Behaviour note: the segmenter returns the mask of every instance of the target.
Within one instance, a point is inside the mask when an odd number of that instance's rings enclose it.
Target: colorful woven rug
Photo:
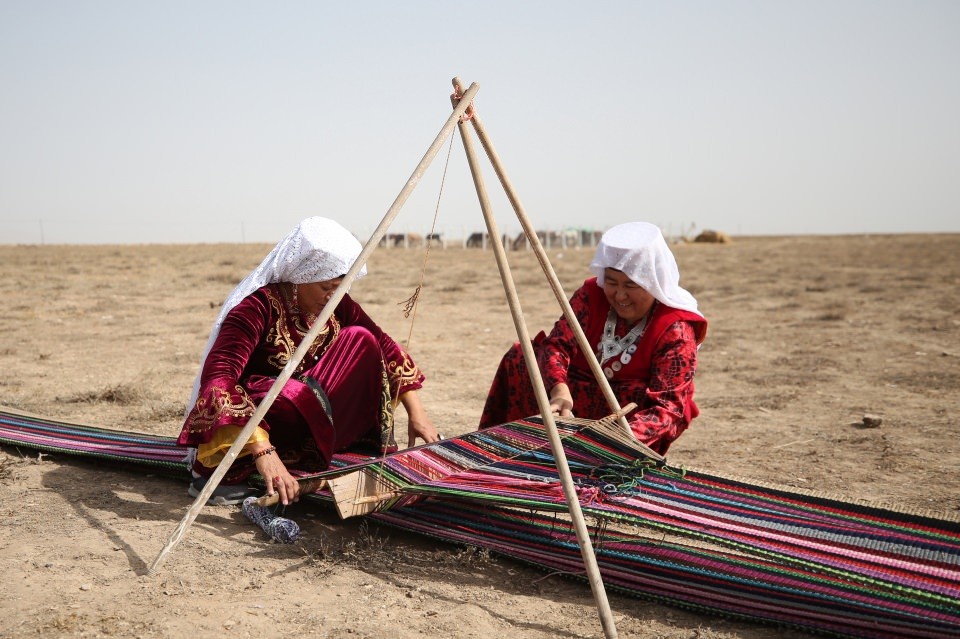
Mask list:
[[[584,513],[587,517],[605,585],[621,592],[688,608],[840,636],[857,637],[960,637],[960,525],[954,520],[843,501],[678,469],[637,457],[627,441],[611,426],[565,419],[559,426]],[[388,498],[375,504],[373,518],[384,523],[452,542],[479,546],[550,570],[584,576],[578,542],[569,521],[543,425],[532,418],[397,453],[384,459],[364,462],[355,456],[340,456],[331,475],[364,475]],[[173,445],[173,439],[83,426],[0,411],[0,443],[164,468],[186,474],[182,450]],[[332,501],[330,492],[310,496],[312,500]]]

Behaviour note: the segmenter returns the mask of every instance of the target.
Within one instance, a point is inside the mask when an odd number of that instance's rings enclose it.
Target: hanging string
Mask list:
[[[413,330],[416,319],[416,312],[425,276],[425,271],[431,248],[430,238],[434,236],[443,192],[452,152],[454,136],[450,136],[450,141],[442,175],[433,218],[429,234],[425,238],[426,243],[424,257],[421,269],[419,282],[413,294],[402,302],[404,317],[410,319],[408,334],[405,347],[409,350],[412,340]],[[391,436],[396,440],[395,423],[395,410],[399,400],[400,387],[398,382],[396,390],[391,399],[394,409],[390,416],[390,426]],[[387,453],[386,447],[383,447],[380,460],[381,470]]]
[[[433,218],[429,234],[427,236],[425,251],[420,276],[420,281],[413,294],[407,299],[400,303],[404,305],[403,313],[405,318],[409,318],[412,313],[413,317],[410,323],[407,341],[408,348],[412,338],[414,324],[416,316],[416,310],[422,288],[425,275],[425,271],[431,247],[430,238],[434,236],[442,196],[452,151],[454,136],[451,136],[437,199]]]

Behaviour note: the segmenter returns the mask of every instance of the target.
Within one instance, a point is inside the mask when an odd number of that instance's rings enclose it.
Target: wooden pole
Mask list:
[[[578,345],[599,385],[612,413],[619,413],[621,409],[618,401],[583,330],[576,318],[561,284],[512,184],[504,169],[501,161],[474,108],[471,112],[471,121],[506,194],[514,209],[529,243],[539,261],[567,321],[576,338]],[[625,417],[621,416],[617,421],[631,438],[636,439]],[[664,457],[638,441],[637,443],[644,448],[648,456],[658,461],[662,461]],[[459,78],[454,78],[453,83],[458,94],[462,92],[462,84]]]
[[[527,370],[533,386],[539,408],[547,431],[571,518],[574,526],[589,581],[599,611],[606,638],[612,639],[618,636],[590,539],[563,446],[550,408],[550,404],[525,323],[503,243],[494,218],[467,122],[461,121],[458,126],[485,221],[513,319],[522,348]],[[467,99],[465,95],[460,103]]]
[[[358,274],[369,258],[430,164],[435,157],[478,91],[480,87],[474,82],[466,92],[463,104],[456,107],[431,145],[353,264],[284,368],[232,445],[188,511],[150,567],[148,574],[154,575],[164,559],[181,540],[256,428],[261,422],[284,385],[288,381]]]

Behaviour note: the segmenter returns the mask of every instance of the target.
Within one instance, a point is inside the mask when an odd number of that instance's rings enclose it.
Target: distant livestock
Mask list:
[[[387,248],[410,248],[422,246],[424,242],[423,236],[415,233],[392,233],[384,236],[380,241],[379,246]]]
[[[543,247],[549,249],[560,248],[591,247],[596,246],[603,232],[586,229],[568,229],[561,231],[536,231],[536,235]],[[512,240],[511,247],[515,250],[520,250],[528,248],[528,240],[525,233],[521,232]]]
[[[471,233],[465,241],[464,246],[468,248],[485,248],[489,240],[489,235],[484,233]]]

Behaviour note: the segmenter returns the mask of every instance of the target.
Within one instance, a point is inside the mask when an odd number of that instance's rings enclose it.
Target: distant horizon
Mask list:
[[[811,232],[731,232],[724,229],[707,228],[697,229],[691,234],[677,233],[658,224],[666,238],[670,240],[693,240],[699,233],[707,231],[720,232],[732,238],[771,238],[835,236],[922,235],[943,235],[960,234],[960,230],[902,230]],[[148,241],[137,239],[106,241],[95,239],[76,239],[72,241],[64,239],[38,237],[34,240],[25,239],[21,241],[7,242],[0,234],[0,244],[5,246],[26,245],[46,246],[51,245],[206,245],[227,244],[276,244],[287,233],[283,233],[272,239],[264,238],[210,239],[196,240],[187,239]],[[446,243],[463,243],[474,233],[487,233],[479,227],[467,233],[448,234],[443,232],[439,233]],[[596,228],[592,227],[567,227],[560,228],[537,228],[540,232],[557,232],[578,230],[603,232],[611,227]],[[365,243],[372,233],[359,234],[351,230],[351,232],[361,243]],[[501,235],[516,239],[520,233],[519,229],[505,233],[501,227]],[[388,233],[414,234],[422,237],[427,234],[409,231],[394,231],[390,229]]]
[[[11,247],[69,247],[124,246],[158,246],[253,245],[274,246],[281,238],[275,240],[205,241],[143,242],[139,241],[109,242],[84,241],[80,242],[0,242],[0,246]],[[929,235],[960,235],[960,231],[909,231],[901,232],[886,232],[804,233],[772,234],[735,234],[723,232],[732,240],[743,239],[752,240],[820,237],[916,236]],[[461,248],[467,237],[445,237],[446,248]],[[665,235],[671,244],[682,243],[694,244],[695,234],[686,238],[685,242],[681,236],[669,236]],[[423,245],[407,247],[378,247],[378,250],[423,250]],[[370,236],[357,238],[365,245]],[[550,246],[550,250],[560,249],[560,246]],[[719,229],[702,229],[706,231],[719,231]],[[442,248],[435,243],[432,248]],[[579,248],[589,248],[585,245]],[[702,244],[709,242],[698,242]],[[488,246],[485,250],[490,250]]]

